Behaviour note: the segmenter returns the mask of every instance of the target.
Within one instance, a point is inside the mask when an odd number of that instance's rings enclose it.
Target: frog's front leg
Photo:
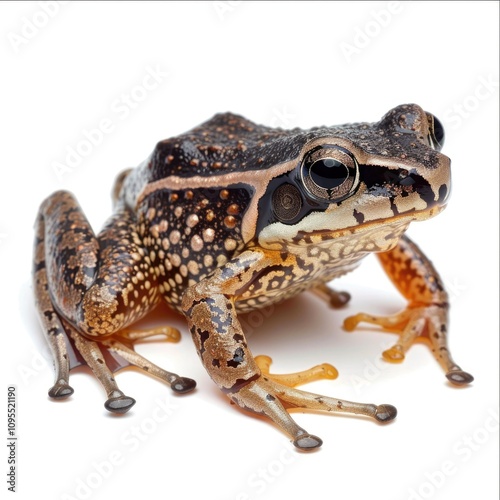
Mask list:
[[[240,298],[249,298],[249,290],[265,292],[266,285],[272,281],[273,273],[283,274],[284,264],[280,257],[257,249],[245,252],[215,271],[212,275],[185,291],[182,305],[194,341],[201,359],[211,377],[225,394],[242,408],[265,415],[271,419],[284,431],[291,436],[296,447],[303,450],[309,450],[321,446],[321,439],[308,433],[293,420],[286,409],[292,407],[333,412],[344,412],[367,415],[381,422],[392,420],[396,415],[396,409],[390,405],[379,405],[356,403],[313,394],[289,386],[297,383],[296,378],[287,376],[283,379],[275,379],[268,373],[262,373],[249,348],[237,317],[235,305]],[[326,370],[331,373],[330,379],[336,375],[331,370]]]
[[[457,385],[466,385],[473,381],[473,377],[468,373],[464,371],[453,361],[447,345],[448,315],[449,306],[447,293],[437,272],[431,263],[417,246],[408,238],[404,235],[395,248],[387,252],[378,254],[378,258],[386,272],[399,291],[409,302],[408,307],[400,313],[386,317],[380,317],[361,313],[345,319],[344,326],[350,332],[361,322],[366,322],[379,325],[389,330],[397,330],[400,334],[398,342],[392,347],[383,353],[384,359],[391,362],[400,362],[404,360],[405,354],[418,337],[424,337],[429,340],[435,357],[445,369],[448,380]]]
[[[72,348],[88,364],[103,386],[108,396],[105,406],[108,410],[118,413],[126,412],[136,401],[120,392],[112,372],[106,364],[107,351],[120,357],[119,367],[132,364],[163,379],[178,393],[194,388],[195,382],[156,367],[127,346],[143,334],[134,335],[124,329],[156,306],[159,299],[156,275],[148,253],[142,248],[135,217],[127,208],[119,206],[97,238],[78,204],[70,193],[62,191],[53,194],[42,204],[37,221],[34,266],[34,290],[41,322],[53,353],[56,371],[56,380],[48,395],[54,398],[65,398],[74,392],[69,385],[70,355]],[[172,337],[172,331],[167,329],[166,335]]]

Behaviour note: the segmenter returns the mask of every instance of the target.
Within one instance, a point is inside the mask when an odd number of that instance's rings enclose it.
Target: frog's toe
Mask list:
[[[64,399],[72,395],[74,391],[72,387],[64,381],[58,381],[48,392],[49,397],[60,400],[60,399]]]
[[[168,383],[173,391],[180,394],[192,391],[196,386],[196,381],[186,377],[182,377],[172,372],[166,371],[148,360],[121,342],[112,339],[101,342],[108,350],[149,374],[157,377]],[[157,332],[157,330],[142,332],[148,335]]]
[[[453,384],[458,386],[462,386],[470,384],[475,378],[469,373],[459,369],[449,371],[446,375],[447,379]]]
[[[270,374],[270,367],[272,363],[272,359],[268,356],[264,355],[260,355],[255,358],[255,360],[261,371],[266,377],[271,379],[286,386],[293,387],[314,381],[321,380],[332,380],[338,378],[338,372],[336,368],[330,364],[326,363],[321,364],[300,372],[285,374]]]
[[[113,413],[120,414],[126,413],[129,410],[134,406],[136,402],[133,398],[126,396],[120,391],[114,391],[104,405],[107,410]]]
[[[171,388],[174,392],[179,393],[186,393],[192,391],[196,386],[196,381],[192,379],[185,377],[176,377],[171,383]]]
[[[319,437],[309,434],[304,434],[294,439],[293,444],[294,446],[302,451],[311,451],[320,447],[324,443]]]
[[[378,422],[385,423],[393,420],[397,415],[397,409],[393,405],[387,404],[381,404],[383,405],[378,405],[375,412],[374,417]]]
[[[386,350],[382,353],[383,358],[387,361],[393,363],[401,363],[405,358],[405,354],[402,347],[398,345],[396,345]]]
[[[332,308],[338,309],[343,307],[351,300],[351,296],[348,292],[342,291],[337,291],[333,289],[326,285],[320,285],[310,290],[314,293],[328,304]]]

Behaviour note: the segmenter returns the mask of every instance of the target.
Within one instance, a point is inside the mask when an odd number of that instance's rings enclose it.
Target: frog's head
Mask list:
[[[314,241],[329,241],[341,238],[356,240],[353,234],[364,234],[363,243],[369,250],[386,250],[392,247],[412,220],[425,220],[437,214],[445,207],[450,191],[450,159],[440,152],[444,139],[444,129],[435,117],[418,106],[410,104],[396,107],[383,116],[379,122],[350,124],[329,128],[319,128],[301,132],[301,137],[304,142],[299,155],[290,162],[290,169],[270,180],[265,195],[259,199],[257,234],[261,245],[278,248],[283,245],[306,245]]]

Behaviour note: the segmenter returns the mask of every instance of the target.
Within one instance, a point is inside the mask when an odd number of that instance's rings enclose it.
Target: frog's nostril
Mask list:
[[[440,151],[444,145],[445,135],[444,128],[440,121],[436,117],[430,113],[427,113],[426,112],[429,126],[429,138],[432,147],[438,151]]]

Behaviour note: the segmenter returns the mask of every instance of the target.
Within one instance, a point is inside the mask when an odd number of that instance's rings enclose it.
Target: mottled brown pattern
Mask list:
[[[328,365],[295,374],[276,376],[268,372],[270,361],[254,360],[237,314],[265,307],[310,289],[333,307],[343,307],[350,295],[328,289],[326,283],[354,269],[368,253],[377,253],[387,274],[410,303],[402,313],[386,318],[362,314],[346,319],[345,328],[352,329],[362,320],[401,332],[399,342],[383,356],[390,361],[400,361],[418,336],[427,336],[450,381],[459,385],[471,382],[473,378],[453,362],[446,345],[448,300],[438,275],[425,255],[403,235],[410,222],[436,216],[445,207],[450,190],[450,160],[438,151],[443,143],[436,119],[416,105],[402,105],[388,112],[379,122],[293,130],[271,129],[226,112],[186,133],[159,143],[151,156],[136,169],[121,173],[113,190],[114,213],[96,236],[72,194],[58,191],[42,203],[37,221],[34,257],[34,290],[41,322],[55,359],[56,379],[48,395],[56,399],[70,396],[69,369],[83,363],[88,364],[107,393],[106,409],[116,413],[126,413],[136,402],[119,390],[112,371],[131,364],[164,380],[177,393],[189,392],[196,382],[154,365],[132,350],[135,341],[159,334],[176,341],[178,334],[172,327],[138,332],[129,327],[163,300],[185,316],[200,359],[214,382],[239,406],[272,419],[303,451],[321,446],[321,439],[300,428],[286,411],[289,407],[362,414],[383,422],[395,419],[396,409],[390,405],[355,403],[300,391],[293,386],[322,377],[332,379],[337,370]]]

